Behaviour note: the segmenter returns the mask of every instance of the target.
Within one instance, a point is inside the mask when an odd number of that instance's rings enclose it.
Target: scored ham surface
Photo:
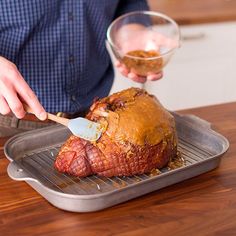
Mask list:
[[[108,177],[117,176],[129,176],[151,172],[153,169],[165,167],[169,161],[177,155],[177,137],[174,118],[160,103],[154,95],[150,95],[144,90],[136,88],[131,88],[96,101],[92,106],[86,117],[93,121],[101,123],[104,128],[102,136],[95,142],[90,142],[72,135],[61,148],[55,162],[55,167],[58,171],[81,177],[83,177],[95,174]]]

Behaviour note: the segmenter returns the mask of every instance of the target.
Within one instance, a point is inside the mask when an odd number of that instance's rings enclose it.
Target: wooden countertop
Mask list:
[[[212,123],[214,129],[224,135],[230,141],[230,148],[226,154],[222,157],[222,161],[219,168],[186,181],[146,195],[136,199],[99,212],[91,213],[72,213],[63,211],[56,208],[51,205],[29,186],[24,182],[19,182],[11,180],[6,173],[6,169],[9,162],[4,156],[2,147],[5,140],[1,139],[0,158],[0,229],[1,235],[7,236],[20,235],[29,236],[48,235],[46,236],[59,235],[120,235],[124,236],[153,235],[236,235],[236,103],[223,104],[183,111],[180,113],[189,113],[194,114]]]
[[[149,3],[152,10],[159,11],[168,15],[174,19],[180,24],[187,24],[206,23],[219,22],[228,21],[232,21],[236,20],[236,1],[234,0],[175,0],[148,0]]]

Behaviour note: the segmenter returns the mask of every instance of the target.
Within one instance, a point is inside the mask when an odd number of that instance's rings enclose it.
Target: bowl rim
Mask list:
[[[112,22],[109,26],[106,34],[108,43],[115,49],[119,52],[120,51],[114,43],[110,36],[110,33],[113,26],[121,19],[131,15],[140,14],[148,15],[153,16],[158,16],[163,18],[169,21],[173,24],[176,29],[178,33],[177,36],[178,34],[177,41],[178,39],[177,46],[171,49],[166,52],[154,57],[150,57],[146,58],[135,56],[128,55],[126,54],[125,56],[133,59],[146,60],[152,60],[165,57],[166,56],[173,53],[174,51],[180,47],[181,35],[179,26],[175,20],[174,20],[170,17],[160,12],[152,11],[133,11],[122,15],[118,17],[114,20]]]

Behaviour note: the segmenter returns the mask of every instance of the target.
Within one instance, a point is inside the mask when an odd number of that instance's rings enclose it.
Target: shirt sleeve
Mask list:
[[[149,10],[149,8],[148,4],[146,0],[120,0],[117,10],[116,17],[120,16],[126,13],[128,13],[134,11],[140,11],[138,10],[144,11]]]

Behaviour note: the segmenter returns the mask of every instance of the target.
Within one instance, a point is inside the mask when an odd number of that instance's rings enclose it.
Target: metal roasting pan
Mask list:
[[[84,178],[75,177],[60,173],[54,169],[53,164],[60,147],[70,135],[70,131],[66,128],[58,125],[37,130],[26,132],[15,136],[8,140],[4,149],[6,157],[10,160],[7,171],[9,176],[15,180],[25,181],[53,205],[61,209],[74,212],[89,212],[101,210],[165,187],[190,178],[211,170],[215,168],[219,165],[222,155],[226,152],[229,147],[229,143],[227,139],[218,133],[211,129],[211,125],[206,121],[192,115],[181,115],[174,113],[179,141],[178,149],[182,156],[186,161],[185,165],[179,168],[172,170],[165,168],[161,170],[161,174],[153,176],[148,174],[138,175],[131,177],[116,177],[110,178],[100,177],[95,175]]]

